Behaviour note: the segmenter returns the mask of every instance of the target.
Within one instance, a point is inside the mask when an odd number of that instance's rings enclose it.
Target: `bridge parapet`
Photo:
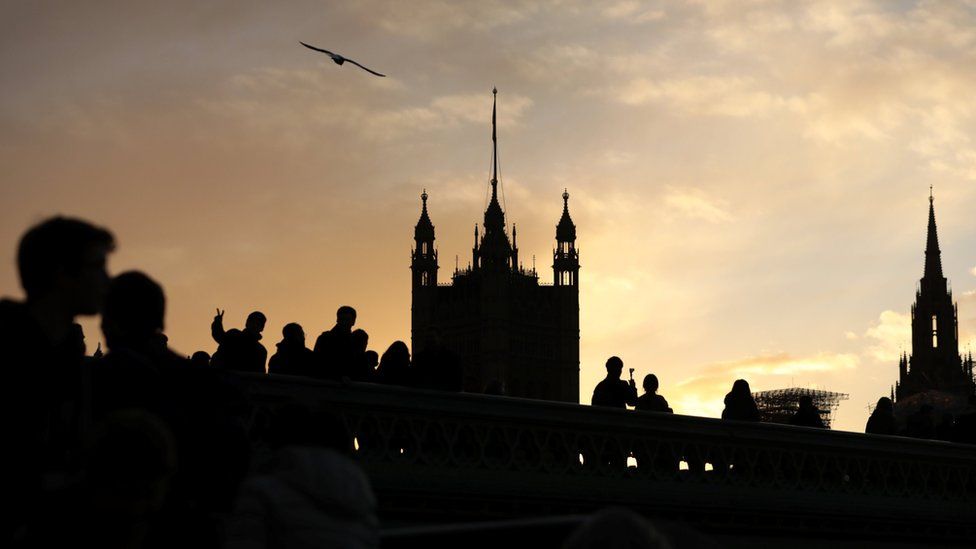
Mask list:
[[[580,513],[611,505],[625,505],[649,515],[690,522],[709,532],[846,538],[854,535],[871,539],[945,541],[976,540],[976,447],[949,443],[677,415],[646,413],[525,399],[436,392],[358,383],[337,383],[279,376],[241,376],[247,393],[259,411],[291,401],[338,414],[358,443],[357,455],[371,478],[386,521],[404,524]]]

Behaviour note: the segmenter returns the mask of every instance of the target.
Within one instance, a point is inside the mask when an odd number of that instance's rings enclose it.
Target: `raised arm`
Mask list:
[[[215,316],[211,325],[211,331],[213,339],[219,344],[223,341],[224,336],[226,332],[223,326],[223,318],[224,312],[217,308],[217,313]]]

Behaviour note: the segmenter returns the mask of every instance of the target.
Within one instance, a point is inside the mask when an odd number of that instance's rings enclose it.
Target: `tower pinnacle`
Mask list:
[[[941,263],[941,253],[939,248],[937,230],[934,209],[934,197],[930,186],[930,195],[929,199],[930,203],[927,234],[927,241],[925,253],[925,262],[923,279],[927,279],[932,281],[944,279]]]

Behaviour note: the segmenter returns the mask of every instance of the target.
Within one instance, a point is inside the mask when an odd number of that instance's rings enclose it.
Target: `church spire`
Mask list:
[[[427,203],[428,195],[425,188],[421,194],[422,204],[422,210],[421,215],[415,227],[415,239],[419,241],[424,240],[428,240],[433,241],[434,237],[434,227],[428,214]]]
[[[497,180],[498,165],[496,119],[497,88],[493,87],[492,93],[493,93],[492,129],[492,136],[493,152],[492,150],[493,168],[491,181],[492,189],[492,199],[497,201]]]
[[[510,270],[516,268],[517,257],[505,231],[505,216],[498,199],[498,158],[497,135],[497,89],[493,87],[492,132],[492,156],[491,197],[485,213],[483,226],[484,234],[477,251],[476,264],[481,267],[497,270]]]
[[[493,88],[492,133],[492,176],[490,181],[492,192],[489,204],[484,215],[484,227],[487,235],[489,231],[496,231],[503,234],[505,224],[504,213],[498,200],[498,161],[496,104],[497,92],[497,88]]]
[[[437,251],[434,247],[435,237],[435,229],[428,214],[427,203],[428,195],[425,188],[421,195],[422,203],[422,212],[416,225],[414,234],[415,246],[411,253],[411,268],[413,272],[413,286],[418,287],[431,287],[436,286],[438,265]]]
[[[930,185],[930,195],[929,200],[930,204],[928,222],[927,243],[925,253],[924,279],[937,280],[944,278],[941,263],[941,255],[939,247],[936,223],[934,209],[934,197],[932,193],[932,188]]]

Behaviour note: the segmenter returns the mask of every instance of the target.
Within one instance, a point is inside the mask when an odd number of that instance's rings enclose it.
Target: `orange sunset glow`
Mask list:
[[[353,305],[374,349],[381,352],[394,340],[410,341],[410,250],[425,188],[444,280],[470,260],[474,225],[482,219],[490,188],[492,87],[497,86],[500,177],[506,222],[517,224],[521,260],[549,284],[563,189],[568,189],[580,258],[580,402],[587,404],[609,356],[618,355],[638,379],[655,372],[674,413],[717,417],[734,379],[747,378],[755,391],[805,386],[850,394],[834,417],[834,429],[863,431],[869,407],[898,380],[898,358],[911,348],[910,309],[923,268],[930,186],[933,190],[943,269],[958,303],[960,353],[976,344],[976,106],[976,7],[965,2],[605,2],[387,2],[370,0],[356,3],[20,2],[0,7],[0,189],[0,229],[5,257],[0,292],[21,297],[14,260],[17,240],[28,227],[55,213],[80,217],[111,229],[118,240],[109,271],[143,270],[166,288],[168,344],[183,354],[216,348],[209,329],[216,308],[225,310],[227,327],[240,327],[253,309],[269,317],[263,343],[272,350],[287,322],[299,322],[311,339],[333,326],[339,305]],[[325,45],[383,74],[382,79],[302,47],[298,41]],[[85,318],[89,352],[101,341],[98,318]]]

